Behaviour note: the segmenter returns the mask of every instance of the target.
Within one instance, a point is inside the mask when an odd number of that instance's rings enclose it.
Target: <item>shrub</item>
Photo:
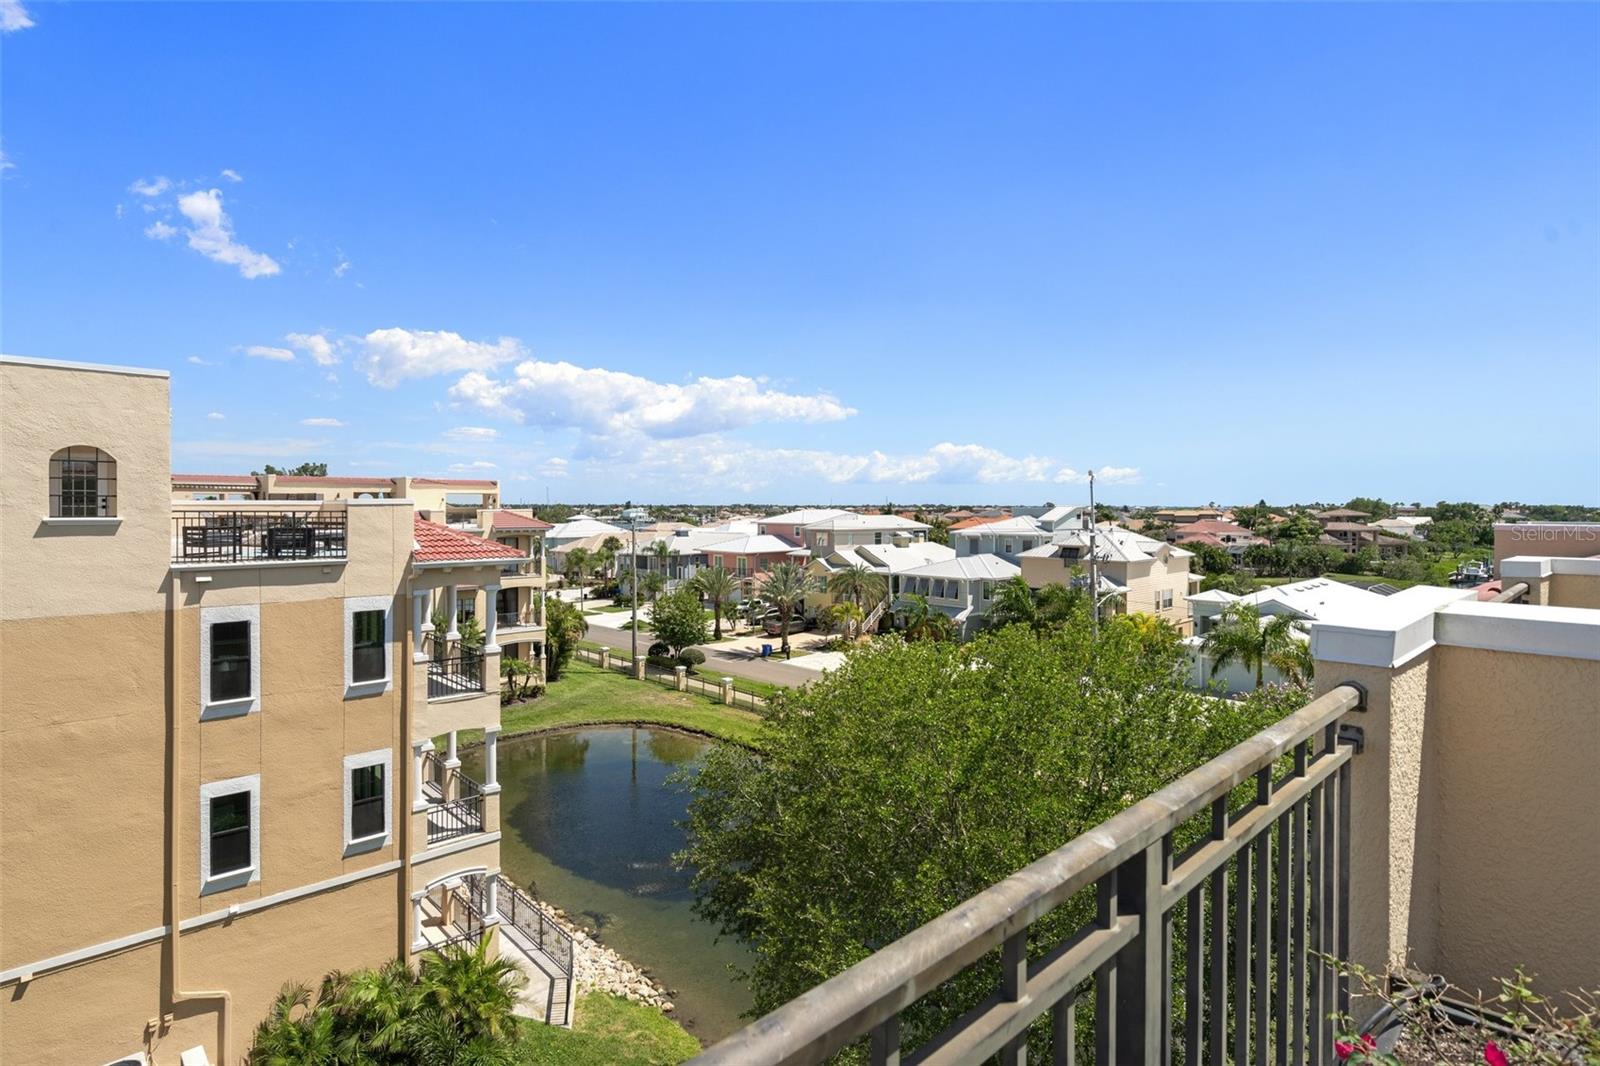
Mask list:
[[[697,648],[686,648],[677,655],[677,664],[692,668],[703,664],[706,660],[705,654]]]
[[[647,651],[647,656],[653,659],[659,657],[670,657],[672,649],[666,642],[660,640],[651,643]]]

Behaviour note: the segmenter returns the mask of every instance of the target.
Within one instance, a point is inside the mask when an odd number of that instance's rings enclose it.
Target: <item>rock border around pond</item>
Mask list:
[[[574,944],[573,977],[579,992],[597,991],[614,995],[638,1003],[654,1007],[669,1015],[676,1009],[668,989],[650,977],[645,969],[626,960],[613,949],[601,943],[567,919],[565,912],[539,898],[534,903],[572,936]]]

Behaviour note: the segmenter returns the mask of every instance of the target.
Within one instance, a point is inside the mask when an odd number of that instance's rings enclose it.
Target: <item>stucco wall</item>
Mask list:
[[[1553,573],[1551,577],[1548,598],[1549,605],[1593,609],[1600,609],[1600,575]]]
[[[1600,987],[1600,807],[1600,662],[1457,647],[1436,647],[1429,708],[1433,739],[1422,768],[1424,787],[1432,792],[1439,934],[1436,967],[1460,985],[1493,989],[1493,981],[1521,963],[1537,974],[1548,991]]]
[[[1496,524],[1494,528],[1494,562],[1497,574],[1502,560],[1514,556],[1581,557],[1600,555],[1600,523],[1574,523],[1530,522],[1531,523]]]

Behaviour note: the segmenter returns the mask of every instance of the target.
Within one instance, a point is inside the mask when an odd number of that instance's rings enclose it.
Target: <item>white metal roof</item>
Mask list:
[[[834,517],[842,516],[852,513],[838,508],[824,507],[826,508],[802,508],[760,518],[756,520],[763,524],[778,524],[802,526]]]
[[[901,576],[1003,581],[1019,575],[1021,571],[1018,566],[998,556],[989,553],[964,556],[959,556],[904,571]]]
[[[804,529],[819,531],[862,530],[926,530],[930,527],[924,523],[890,514],[874,515],[863,515],[846,512],[842,514],[822,519],[805,525]]]

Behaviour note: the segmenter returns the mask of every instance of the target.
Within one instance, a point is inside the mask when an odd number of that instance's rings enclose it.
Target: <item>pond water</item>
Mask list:
[[[669,730],[612,726],[502,741],[498,755],[502,825],[501,860],[504,875],[528,886],[629,961],[642,966],[673,992],[676,1019],[703,1042],[711,1043],[738,1028],[751,997],[729,968],[749,966],[750,952],[692,914],[688,872],[675,869],[670,858],[685,842],[677,823],[684,818],[688,794],[666,780],[677,769],[696,766],[711,742]]]

